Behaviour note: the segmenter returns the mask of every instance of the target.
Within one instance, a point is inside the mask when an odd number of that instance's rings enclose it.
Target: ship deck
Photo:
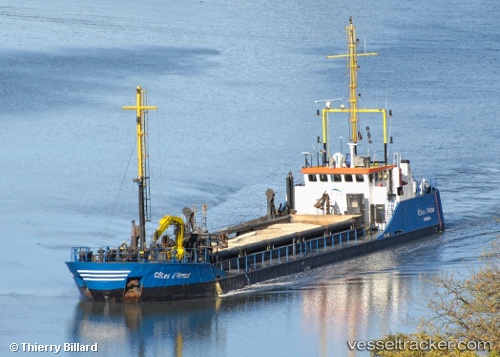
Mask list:
[[[228,249],[246,246],[246,245],[258,242],[266,241],[271,244],[278,239],[284,236],[296,233],[301,233],[313,229],[338,223],[345,223],[346,227],[350,225],[354,219],[358,218],[360,215],[290,215],[290,222],[272,224],[272,225],[239,235],[233,238],[228,239]]]

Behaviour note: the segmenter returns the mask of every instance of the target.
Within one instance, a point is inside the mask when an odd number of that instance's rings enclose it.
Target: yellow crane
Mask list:
[[[184,241],[185,227],[182,217],[166,215],[159,221],[159,225],[153,234],[153,243],[157,243],[156,242],[172,224],[175,225],[176,229],[175,233],[176,235],[175,245],[172,250],[175,250],[175,258],[182,259],[184,255]]]

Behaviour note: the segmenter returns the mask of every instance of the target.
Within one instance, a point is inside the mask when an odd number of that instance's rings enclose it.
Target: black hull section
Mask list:
[[[382,239],[374,239],[371,241],[323,253],[310,255],[311,256],[296,260],[274,265],[254,271],[238,274],[228,278],[221,280],[220,284],[223,292],[225,293],[242,288],[249,285],[306,271],[314,268],[377,251],[390,247],[400,245],[410,241],[432,235],[440,231],[439,225],[420,230],[403,234],[396,235]]]
[[[194,299],[209,298],[217,296],[216,282],[211,282],[207,283],[192,284],[165,288],[153,288],[143,289],[141,301],[170,301]]]
[[[439,226],[434,226],[422,230],[396,235],[382,239],[376,239],[323,253],[313,254],[307,257],[274,265],[244,273],[236,273],[221,280],[207,283],[191,284],[161,288],[143,288],[137,301],[147,302],[184,300],[216,297],[221,294],[240,289],[253,284],[273,279],[306,271],[324,265],[367,254],[434,234],[439,230]],[[86,298],[97,301],[123,302],[124,290],[96,291],[90,291],[81,288],[80,293]]]
[[[124,301],[123,297],[124,293],[123,289],[110,290],[106,291],[98,290],[84,290],[80,289],[81,294],[88,299],[91,300],[103,302],[145,302],[168,301],[184,300],[193,299],[212,298],[218,295],[217,288],[217,283],[215,282],[172,286],[174,287],[142,288],[140,296],[135,299],[131,299],[128,301]]]

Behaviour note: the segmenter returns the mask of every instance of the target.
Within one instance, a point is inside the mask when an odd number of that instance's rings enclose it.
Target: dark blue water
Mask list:
[[[480,265],[478,258],[499,235],[499,80],[500,6],[493,1],[457,0],[452,4],[429,1],[276,1],[188,1],[163,3],[122,1],[120,7],[98,1],[50,3],[30,0],[0,3],[0,94],[1,221],[0,278],[0,355],[9,355],[9,343],[58,344],[73,342],[98,343],[100,355],[245,356],[367,356],[366,352],[348,350],[346,341],[378,339],[388,332],[413,330],[421,317],[429,314],[425,299],[433,289],[428,279],[446,271],[466,276]],[[150,114],[150,147],[154,221],[167,213],[179,215],[183,206],[209,204],[209,227],[218,227],[265,214],[265,190],[271,186],[283,199],[285,175],[291,170],[297,177],[304,151],[310,151],[321,131],[314,100],[346,96],[344,61],[326,59],[325,55],[345,52],[345,28],[352,14],[361,43],[380,56],[360,59],[359,83],[363,107],[386,105],[393,110],[391,152],[400,152],[410,160],[416,177],[435,178],[441,189],[447,232],[414,243],[257,286],[215,300],[130,306],[82,303],[65,264],[71,245],[117,245],[128,238],[131,220],[136,218],[134,115],[119,108],[133,103],[136,85],[148,89],[149,103],[160,108]],[[369,117],[361,125],[377,126]],[[335,146],[340,135],[332,133]]]

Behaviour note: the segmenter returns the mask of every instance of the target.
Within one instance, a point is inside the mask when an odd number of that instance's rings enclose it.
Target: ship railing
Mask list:
[[[364,229],[361,233],[356,230],[348,230],[342,232],[306,240],[298,239],[291,244],[270,249],[264,251],[222,261],[218,262],[217,265],[220,269],[230,272],[249,272],[275,265],[291,262],[303,258],[345,248],[359,243],[367,239]]]
[[[413,175],[412,177],[413,181],[415,186],[414,185],[414,189],[415,193],[419,196],[422,196],[433,192],[438,190],[437,187],[438,187],[437,178],[432,178],[428,180],[423,179],[419,181]],[[427,190],[424,190],[424,182],[428,184]]]
[[[151,248],[145,251],[135,250],[128,250],[112,249],[107,246],[93,248],[91,247],[72,247],[70,260],[77,262],[144,262],[153,261],[177,263],[202,263],[206,261],[206,254],[199,254],[198,250],[193,248],[184,248],[182,254],[177,254],[175,248],[166,249],[161,247]]]

